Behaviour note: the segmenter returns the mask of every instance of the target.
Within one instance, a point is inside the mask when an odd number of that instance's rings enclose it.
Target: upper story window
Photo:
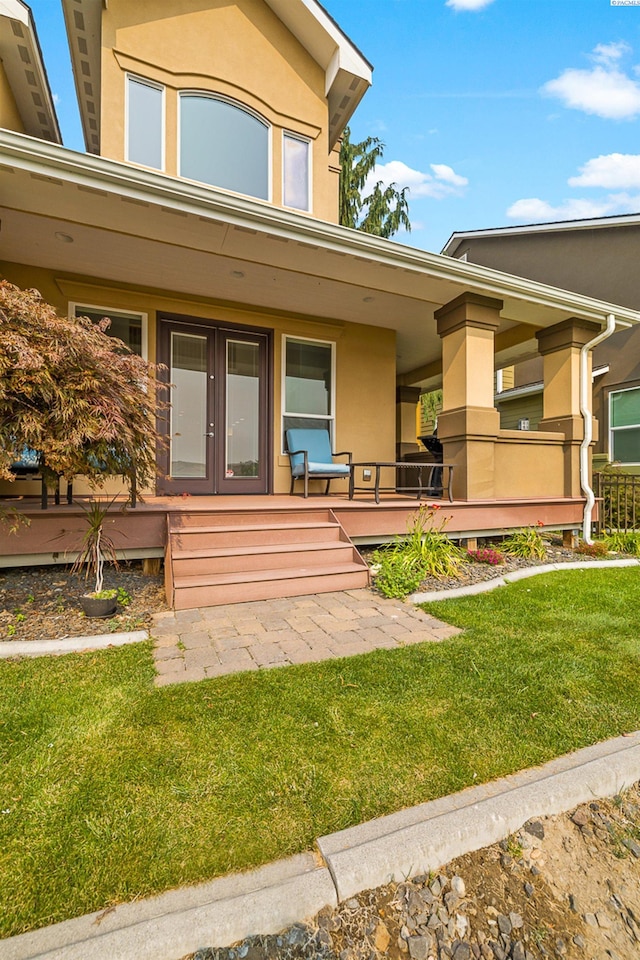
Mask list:
[[[283,135],[283,205],[305,211],[310,210],[310,141],[286,132]]]
[[[640,463],[640,387],[611,392],[609,396],[610,406],[610,459],[625,464],[635,464]]]
[[[164,87],[128,74],[127,81],[126,113],[127,117],[127,136],[126,159],[135,163],[161,170],[164,168]]]
[[[270,200],[270,127],[254,113],[234,102],[202,93],[180,93],[179,172],[181,176],[265,200]]]

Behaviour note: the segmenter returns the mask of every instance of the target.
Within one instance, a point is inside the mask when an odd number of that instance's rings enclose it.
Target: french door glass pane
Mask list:
[[[259,358],[259,344],[250,342],[228,340],[227,345],[227,405],[225,477],[230,478],[260,477],[259,448],[260,399]]]
[[[183,478],[206,478],[207,388],[207,337],[172,332],[171,345],[171,371],[170,376],[173,387],[171,399],[171,476]]]

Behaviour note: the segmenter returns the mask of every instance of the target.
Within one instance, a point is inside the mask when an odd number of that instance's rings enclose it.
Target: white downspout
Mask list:
[[[616,328],[616,322],[614,314],[608,314],[606,327],[591,340],[582,346],[580,356],[580,410],[584,423],[584,434],[580,449],[580,476],[581,488],[586,498],[583,517],[583,538],[586,544],[594,543],[591,537],[591,521],[595,498],[594,492],[589,483],[589,449],[593,436],[593,421],[591,407],[592,385],[591,379],[588,375],[588,358],[590,350],[613,334]]]

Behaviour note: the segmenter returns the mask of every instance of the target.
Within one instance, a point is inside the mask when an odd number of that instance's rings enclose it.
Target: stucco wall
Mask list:
[[[10,86],[2,61],[0,61],[0,127],[20,133],[24,133],[25,129],[20,116],[13,93]]]
[[[225,95],[257,111],[271,126],[272,203],[282,205],[282,133],[284,129],[312,140],[312,215],[328,221],[337,222],[338,152],[328,152],[328,114],[324,72],[262,0],[240,0],[231,4],[223,0],[185,0],[169,5],[163,0],[112,0],[103,14],[101,149],[103,156],[125,160],[125,72],[160,83],[166,88],[166,173],[178,175],[178,90],[199,90]]]
[[[392,330],[370,327],[360,324],[310,321],[232,308],[209,301],[179,299],[157,290],[119,290],[82,277],[58,276],[47,270],[0,262],[0,275],[21,287],[35,287],[59,312],[67,314],[70,302],[148,314],[149,359],[156,359],[156,314],[162,312],[260,327],[273,331],[273,432],[274,492],[288,493],[290,480],[289,459],[281,452],[281,397],[283,336],[287,335],[334,342],[336,363],[336,450],[351,450],[355,460],[394,460],[395,454],[395,334]],[[20,492],[20,486],[0,484],[0,493]],[[334,481],[331,490],[346,490],[346,486]],[[86,489],[79,480],[73,487],[80,493]],[[120,490],[118,483],[111,482],[107,489]],[[28,492],[36,493],[35,484],[30,485]]]

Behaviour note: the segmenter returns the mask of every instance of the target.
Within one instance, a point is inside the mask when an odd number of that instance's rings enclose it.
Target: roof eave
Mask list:
[[[640,312],[477,265],[404,245],[290,211],[214,188],[101,157],[76,153],[65,148],[8,131],[0,131],[0,149],[5,167],[14,166],[33,174],[53,177],[79,186],[105,190],[119,196],[161,205],[180,212],[219,219],[229,224],[285,239],[319,246],[328,251],[367,259],[371,262],[424,274],[433,278],[449,281],[500,299],[510,298],[604,323],[608,314],[630,324],[640,323]]]
[[[0,55],[25,129],[28,135],[61,144],[62,140],[53,98],[34,20],[30,8],[21,0],[3,0],[0,10]]]

